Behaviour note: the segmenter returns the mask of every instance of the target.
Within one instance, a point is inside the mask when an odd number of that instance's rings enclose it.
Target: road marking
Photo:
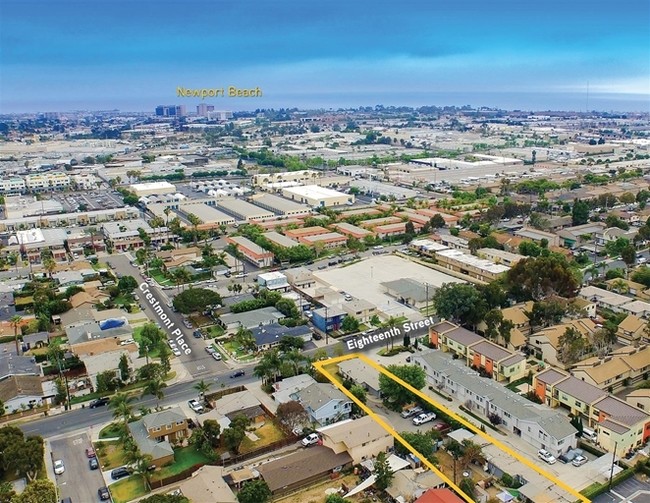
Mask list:
[[[199,371],[205,370],[207,368],[203,365],[200,365],[195,368]]]
[[[311,363],[313,366],[391,435],[408,449],[461,496],[469,503],[473,503],[473,499],[466,494],[444,474],[425,458],[407,442],[388,424],[365,404],[361,402],[335,378],[324,367],[348,360],[358,358],[378,371],[398,383],[423,400],[427,402],[460,423],[468,430],[480,436],[514,458],[563,489],[583,503],[590,503],[590,500],[568,485],[546,471],[539,468],[529,460],[525,458],[511,448],[481,430],[457,414],[410,385],[365,355],[358,353],[354,353]]]
[[[73,445],[79,445],[83,443],[83,439],[82,438],[78,438],[72,441]]]

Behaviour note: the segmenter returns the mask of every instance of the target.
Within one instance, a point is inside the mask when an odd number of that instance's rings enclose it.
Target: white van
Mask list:
[[[597,440],[597,435],[595,431],[591,429],[587,428],[583,428],[582,437],[587,440],[592,442],[596,442]]]

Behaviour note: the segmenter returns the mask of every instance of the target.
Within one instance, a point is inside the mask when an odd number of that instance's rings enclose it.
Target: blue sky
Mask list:
[[[205,101],[227,110],[290,106],[317,107],[447,104],[538,109],[563,108],[650,111],[650,1],[622,0],[615,2],[572,0],[532,2],[517,0],[392,1],[238,0],[175,0],[1,0],[0,5],[0,112],[119,108],[123,110],[151,110],[155,105],[183,103],[191,110],[201,100],[176,97],[176,86],[195,88],[260,87],[265,95],[254,99],[217,98]]]

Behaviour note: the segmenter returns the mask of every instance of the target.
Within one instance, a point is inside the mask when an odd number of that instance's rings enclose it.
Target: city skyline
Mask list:
[[[218,109],[243,110],[274,107],[331,108],[382,105],[465,105],[537,110],[650,111],[650,5],[626,0],[607,10],[591,2],[545,2],[543,8],[501,0],[487,5],[473,0],[441,5],[412,1],[396,5],[386,2],[330,2],[325,6],[286,0],[269,4],[251,0],[234,3],[198,1],[185,10],[175,1],[96,2],[5,1],[1,33],[2,67],[0,113],[116,108],[127,111],[151,111],[158,104],[183,104],[191,111],[202,100],[178,97],[176,88],[260,87],[263,97],[205,99]]]

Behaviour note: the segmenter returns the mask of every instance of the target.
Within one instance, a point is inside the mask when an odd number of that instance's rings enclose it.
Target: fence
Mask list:
[[[168,485],[184,480],[188,478],[195,472],[201,468],[205,463],[200,463],[190,467],[175,475],[170,476],[159,480],[152,480],[150,484],[152,489],[157,489],[162,487]]]
[[[205,398],[210,402],[231,394],[243,391],[247,388],[241,385],[235,387],[222,389],[213,393],[208,394]]]

